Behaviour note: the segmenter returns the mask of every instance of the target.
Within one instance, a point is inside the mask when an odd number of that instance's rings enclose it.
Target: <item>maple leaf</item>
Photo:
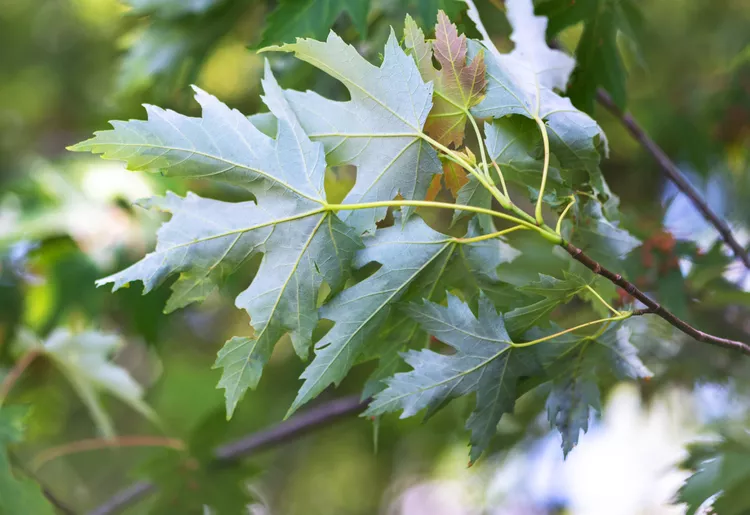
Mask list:
[[[465,35],[459,35],[456,27],[443,11],[439,11],[437,24],[435,29],[436,38],[433,44],[426,41],[423,32],[416,25],[411,17],[407,16],[404,32],[405,45],[414,59],[423,78],[434,82],[435,92],[434,103],[426,122],[425,129],[428,134],[445,145],[453,145],[455,149],[463,145],[465,126],[470,115],[469,110],[481,101],[487,84],[483,53],[479,53],[467,64],[468,43]],[[441,68],[437,71],[432,64],[433,53]]]
[[[558,337],[534,347],[540,363],[552,381],[552,389],[546,403],[548,419],[561,433],[563,451],[566,456],[578,442],[581,431],[586,432],[592,411],[601,411],[599,383],[610,376],[620,380],[650,378],[652,374],[639,358],[637,350],[630,341],[633,333],[627,325],[609,328],[602,333],[594,336],[580,336],[570,333]],[[532,340],[557,332],[561,329],[553,324],[549,331],[536,328],[527,333],[526,338]]]
[[[588,374],[562,376],[554,382],[546,403],[546,409],[549,422],[557,428],[562,437],[562,446],[563,454],[565,458],[577,444],[581,432],[586,433],[589,427],[589,421],[592,410],[597,412],[601,411],[600,391],[595,379]]]
[[[568,175],[576,170],[583,170],[592,175],[599,174],[599,146],[606,142],[603,132],[594,120],[574,107],[570,100],[557,94],[554,90],[564,90],[575,64],[573,59],[560,51],[549,48],[545,40],[546,18],[534,16],[532,0],[507,0],[506,4],[508,20],[513,28],[511,39],[515,44],[514,51],[502,55],[493,44],[482,24],[476,8],[471,0],[464,0],[469,7],[468,14],[483,36],[488,82],[485,99],[471,110],[477,117],[498,119],[508,115],[516,114],[543,122],[549,135],[551,153],[557,158],[563,171]],[[477,55],[483,49],[479,45],[471,45],[469,54]]]
[[[364,240],[365,247],[358,252],[354,260],[354,266],[361,267],[373,261],[381,264],[381,268],[371,276],[335,296],[320,309],[320,316],[335,322],[334,326],[316,345],[315,357],[302,374],[304,381],[290,409],[290,414],[324,390],[329,384],[338,384],[345,376],[364,350],[366,343],[380,328],[396,303],[406,291],[408,287],[444,253],[449,252],[454,243],[453,239],[431,229],[417,216],[402,224],[379,230],[374,236]]]
[[[378,358],[378,366],[370,377],[363,393],[363,398],[368,398],[385,387],[384,379],[391,376],[403,366],[403,361],[400,357],[400,352],[410,348],[425,346],[428,336],[416,321],[410,317],[407,309],[402,308],[410,302],[426,300],[433,302],[442,302],[448,290],[460,290],[471,302],[476,303],[482,292],[492,284],[498,283],[499,279],[496,271],[501,264],[513,262],[521,253],[502,240],[486,240],[466,244],[456,241],[413,281],[380,330],[364,350],[361,361]],[[471,220],[466,237],[470,238],[479,235],[476,221]]]
[[[267,65],[263,99],[277,119],[278,133],[276,140],[262,133],[244,116],[197,89],[196,99],[204,106],[203,117],[198,119],[150,108],[150,121],[112,122],[116,130],[97,133],[95,138],[74,148],[104,153],[104,158],[125,158],[132,169],[159,169],[169,174],[219,179],[249,187],[258,201],[233,203],[204,199],[190,193],[185,199],[172,195],[145,203],[172,212],[172,219],[159,230],[157,250],[126,270],[102,280],[98,284],[113,283],[115,289],[135,280],[144,281],[144,294],[158,285],[171,274],[180,273],[166,307],[167,312],[203,299],[231,273],[258,252],[265,254],[254,282],[237,298],[236,305],[248,312],[256,334],[251,338],[235,337],[221,350],[216,364],[225,370],[219,385],[226,389],[227,411],[230,416],[246,389],[255,387],[277,340],[289,331],[297,354],[305,358],[317,320],[317,293],[323,280],[335,291],[344,285],[355,250],[361,246],[358,235],[334,214],[321,207],[325,204],[324,177],[326,165],[323,145],[309,140]]]
[[[357,167],[357,181],[343,201],[344,205],[394,199],[399,194],[405,199],[424,199],[433,175],[441,173],[442,168],[435,151],[422,137],[424,124],[432,105],[433,87],[421,78],[414,62],[400,47],[393,31],[387,42],[383,61],[380,68],[371,64],[332,31],[325,42],[301,38],[295,43],[266,49],[294,53],[296,57],[317,67],[343,83],[350,92],[351,100],[346,102],[331,101],[313,92],[286,91],[285,95],[305,131],[312,140],[322,142],[326,149],[328,165],[335,166],[349,164]],[[376,209],[347,211],[340,214],[342,220],[359,231],[374,232],[376,222],[384,218],[386,207]],[[404,222],[409,218],[414,208],[404,208]]]
[[[537,370],[535,355],[527,349],[513,349],[503,318],[486,297],[481,297],[479,303],[479,318],[475,317],[468,306],[449,294],[447,307],[428,302],[421,305],[411,304],[408,310],[427,332],[455,349],[456,354],[442,355],[430,350],[410,351],[404,357],[414,371],[397,374],[387,381],[387,388],[375,396],[365,415],[376,415],[391,411],[402,410],[401,418],[412,416],[425,408],[429,417],[450,399],[476,392],[476,406],[466,425],[471,431],[471,460],[476,461],[495,434],[497,424],[503,414],[512,411],[516,398],[516,386],[519,377]]]

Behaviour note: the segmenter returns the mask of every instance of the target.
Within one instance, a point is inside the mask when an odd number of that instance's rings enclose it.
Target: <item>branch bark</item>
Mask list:
[[[629,294],[648,307],[644,310],[637,310],[633,313],[638,315],[649,314],[654,314],[662,318],[684,333],[701,342],[741,352],[750,356],[750,346],[738,341],[717,337],[701,331],[691,326],[645,294],[632,283],[623,278],[621,274],[612,272],[588,256],[579,248],[568,242],[564,242],[560,245],[575,259],[595,273],[607,279],[623,289]]]
[[[216,448],[214,452],[215,463],[219,465],[232,463],[246,457],[252,453],[261,451],[296,439],[303,435],[327,425],[341,418],[361,412],[368,403],[360,401],[359,396],[355,395],[334,400],[317,406],[276,425],[268,429],[253,433],[243,438],[229,442]],[[119,492],[103,504],[91,511],[86,515],[108,515],[116,513],[129,505],[139,501],[158,490],[157,486],[153,483],[146,481],[140,481]]]
[[[714,226],[727,246],[731,249],[736,257],[742,261],[746,268],[750,269],[750,255],[736,239],[727,223],[715,213],[688,180],[666,154],[648,135],[631,115],[620,110],[607,92],[600,88],[597,92],[597,101],[620,120],[633,137],[655,160],[667,178],[672,181],[679,190],[689,198],[692,203],[709,223]]]

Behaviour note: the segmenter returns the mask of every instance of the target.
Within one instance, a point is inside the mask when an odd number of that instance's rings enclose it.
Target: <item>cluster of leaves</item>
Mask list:
[[[472,461],[486,448],[502,415],[512,410],[523,380],[554,383],[548,404],[549,418],[562,432],[567,453],[599,404],[598,384],[611,376],[638,378],[649,375],[630,344],[625,311],[581,326],[601,325],[594,334],[551,329],[550,318],[556,307],[577,298],[607,304],[570,260],[557,278],[537,275],[509,299],[494,295],[502,286],[497,269],[521,254],[499,238],[510,231],[531,230],[553,243],[563,243],[561,231],[582,247],[615,262],[639,244],[615,222],[617,199],[609,191],[597,166],[607,143],[598,125],[555,91],[564,89],[575,61],[545,44],[545,18],[535,17],[529,0],[507,1],[515,50],[502,55],[487,37],[472,3],[468,11],[485,40],[468,40],[441,14],[433,42],[408,18],[403,47],[391,33],[381,66],[371,65],[332,31],[325,42],[305,38],[270,50],[291,53],[343,82],[352,97],[347,102],[332,101],[313,92],[283,91],[266,63],[263,100],[272,114],[247,117],[196,88],[203,115],[195,119],[147,105],[148,121],[112,122],[114,127],[73,148],[125,161],[130,169],[227,182],[248,189],[255,199],[236,203],[172,194],[141,203],[172,214],[159,231],[157,249],[132,267],[101,281],[118,287],[141,280],[147,293],[173,274],[179,274],[166,308],[169,312],[203,299],[253,255],[264,255],[257,276],[235,302],[250,315],[254,335],[231,338],[217,356],[230,417],[247,388],[255,388],[278,340],[287,333],[299,358],[307,359],[320,319],[332,321],[334,326],[319,340],[290,413],[345,377],[354,365],[378,358],[379,364],[364,394],[374,396],[368,414],[402,410],[404,417],[424,410],[431,414],[452,398],[476,392],[477,404],[466,426],[472,431]],[[416,207],[451,208],[455,206],[423,200],[448,161],[454,174],[468,174],[468,181],[445,177],[459,184],[453,228],[433,229],[414,213]],[[328,203],[324,185],[327,166],[355,165],[357,180],[340,205]],[[542,204],[561,211],[575,202],[574,223],[560,219],[557,233],[542,222]],[[538,199],[535,219],[511,201],[506,182]],[[455,350],[448,354],[424,348],[428,334]],[[355,283],[351,272],[374,262],[380,266],[373,274]],[[463,146],[467,122],[477,139],[478,151]],[[447,235],[461,230],[460,219],[479,212],[460,238]],[[390,207],[401,208],[392,225],[383,224]],[[499,231],[491,218],[516,222],[515,226]],[[398,374],[401,352],[414,371]],[[513,215],[492,210],[494,200]],[[475,119],[485,120],[483,137]]]

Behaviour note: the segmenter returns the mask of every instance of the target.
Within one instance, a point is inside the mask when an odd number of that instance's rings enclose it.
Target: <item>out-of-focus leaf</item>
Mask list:
[[[249,512],[248,507],[254,500],[249,484],[259,472],[254,465],[242,461],[217,465],[213,450],[226,438],[227,426],[220,412],[211,411],[190,434],[185,443],[186,449],[180,452],[172,450],[163,450],[139,468],[138,475],[149,479],[158,486],[157,499],[148,514],[159,515],[210,513],[220,515],[231,515]]]
[[[23,418],[26,414],[26,408],[18,406],[5,406],[0,409],[0,515],[18,515],[22,514],[47,515],[55,515],[55,510],[44,496],[40,486],[33,481],[13,472],[6,447],[23,440],[24,426]]]
[[[155,14],[162,17],[173,17],[191,14],[202,14],[226,0],[124,0],[133,10],[134,13],[141,14]]]
[[[705,508],[704,502],[710,507],[712,513],[719,515],[741,515],[750,512],[750,496],[748,492],[747,484],[750,479],[750,445],[746,438],[739,438],[727,435],[719,442],[707,445],[694,445],[688,448],[691,453],[686,464],[695,469],[693,475],[687,479],[679,491],[678,502],[686,503],[688,507],[687,514],[692,515],[698,513],[699,508]]]
[[[370,0],[281,0],[276,8],[268,17],[259,47],[263,47],[274,44],[291,43],[297,38],[309,37],[316,39],[324,38],[337,20],[345,12],[349,15],[360,36],[364,38],[367,34],[367,18],[370,7]]]
[[[100,393],[107,393],[116,397],[144,416],[155,421],[157,416],[143,400],[143,389],[131,376],[128,371],[112,361],[112,355],[122,344],[121,339],[115,335],[91,331],[75,333],[59,327],[43,341],[39,341],[36,336],[27,331],[22,331],[17,341],[18,347],[27,352],[32,351],[39,352],[51,360],[71,384],[88,409],[100,432],[107,437],[112,437],[115,433],[112,423],[100,399]]]
[[[201,16],[191,16],[172,19],[153,17],[142,27],[136,28],[136,33],[132,35],[132,41],[121,63],[117,83],[117,89],[123,96],[151,89],[158,95],[165,96],[177,87],[188,83],[196,77],[204,61],[214,47],[237,21],[243,2],[222,2],[220,6],[215,0],[194,0],[190,2],[172,1],[159,3],[169,7],[171,13],[182,7],[217,4],[218,8],[205,13]],[[143,0],[143,4],[156,4],[158,0]]]
[[[617,35],[621,32],[635,41],[643,21],[637,3],[633,0],[548,0],[537,4],[535,13],[549,17],[547,33],[551,38],[568,26],[583,22],[584,28],[575,52],[576,64],[567,92],[575,105],[587,112],[593,112],[597,87],[602,87],[609,92],[616,104],[623,110],[626,103],[626,82],[627,76],[617,43]]]

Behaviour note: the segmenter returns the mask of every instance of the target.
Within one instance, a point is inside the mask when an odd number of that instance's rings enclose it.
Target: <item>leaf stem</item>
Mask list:
[[[449,203],[432,201],[404,200],[395,200],[391,201],[383,201],[353,204],[327,204],[326,209],[331,211],[368,209],[382,207],[400,207],[405,206],[442,208],[451,209],[455,209],[485,214],[510,221],[536,231],[540,233],[544,238],[553,243],[560,244],[562,238],[543,227],[540,227],[515,216],[480,207]]]
[[[33,349],[28,351],[18,360],[5,378],[0,386],[0,407],[4,403],[9,393],[21,375],[35,359],[36,357],[40,355],[40,351],[36,349]]]
[[[586,284],[585,287],[587,289],[609,310],[615,314],[616,316],[621,314],[619,311],[614,308],[601,297],[590,285]]]
[[[472,243],[481,241],[493,239],[518,230],[528,230],[528,227],[520,225],[517,225],[510,228],[488,234],[467,238],[454,238],[453,241],[464,244],[468,243]]]
[[[421,137],[427,142],[444,153],[445,155],[450,157],[455,162],[464,168],[477,178],[482,185],[492,194],[504,209],[511,209],[511,204],[509,199],[499,192],[495,186],[488,181],[484,173],[479,172],[459,154],[425,134],[421,133]],[[480,144],[482,143],[480,138]]]
[[[535,216],[536,220],[540,225],[544,223],[542,214],[543,198],[548,174],[550,155],[549,139],[545,123],[539,116],[535,116],[534,118],[540,130],[542,138],[544,151],[544,157],[541,184],[535,210]]]
[[[633,315],[629,312],[621,313],[617,316],[591,321],[541,338],[527,342],[519,343],[514,343],[510,342],[510,346],[520,348],[532,346],[555,338],[580,329],[593,325],[603,323],[610,323],[616,321],[624,320]]]
[[[512,206],[512,201],[511,201],[504,177],[499,167],[496,162],[492,159],[492,164],[496,171],[497,171],[503,190],[503,194],[504,194],[506,198],[508,198]]]
[[[489,168],[486,155],[485,147],[483,143],[483,139],[481,133],[477,124],[472,115],[468,111],[464,110],[464,112],[469,120],[474,130],[477,139],[477,143],[479,147],[483,168],[485,172],[485,176],[490,183],[492,182],[489,172]]]
[[[595,332],[595,333],[584,338],[587,340],[594,340],[600,337],[609,327],[611,323],[612,322],[608,322],[604,324]]]
[[[571,196],[572,200],[565,208],[559,217],[556,226],[555,232],[559,235],[561,235],[561,231],[562,223],[566,215],[571,208],[576,204],[576,200],[575,196]]]

